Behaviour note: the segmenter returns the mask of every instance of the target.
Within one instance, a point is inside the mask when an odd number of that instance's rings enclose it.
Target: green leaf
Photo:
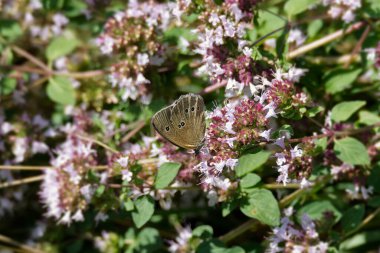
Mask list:
[[[274,31],[275,30],[282,27],[286,25],[286,21],[282,19],[279,15],[275,14],[278,13],[278,9],[274,8],[269,9],[271,12],[259,10],[258,13],[258,25],[256,30],[258,30],[260,36],[262,36]]]
[[[161,189],[167,187],[175,178],[176,177],[181,166],[181,164],[179,163],[168,162],[161,165],[158,170],[154,184],[156,189]]]
[[[55,60],[60,57],[64,56],[70,53],[78,46],[79,42],[75,39],[73,38],[57,37],[51,41],[46,50],[46,55],[47,59],[51,62]]]
[[[148,195],[146,195],[139,197],[135,202],[135,211],[132,212],[132,218],[137,228],[141,228],[145,223],[149,221],[152,216],[154,212],[154,201],[152,197]]]
[[[245,188],[250,188],[254,186],[261,181],[261,176],[260,178],[257,174],[251,173],[249,173],[242,178],[240,182],[240,187],[244,189]]]
[[[375,196],[371,198],[368,201],[368,206],[373,207],[375,208],[380,207],[380,196]]]
[[[248,173],[253,171],[257,169],[263,165],[267,161],[271,154],[270,152],[264,151],[260,151],[260,152],[253,154],[248,154],[241,157],[240,156],[238,164],[235,169],[235,170],[238,177],[241,177]]]
[[[14,78],[7,77],[3,77],[3,79],[0,78],[0,95],[8,95],[12,93],[15,89],[17,85],[17,80]]]
[[[225,217],[229,215],[238,205],[238,202],[236,198],[231,199],[231,198],[226,201],[222,202],[222,216]]]
[[[335,71],[333,75],[329,75],[331,76],[326,80],[325,85],[326,91],[331,94],[335,94],[340,92],[346,89],[351,87],[352,84],[356,79],[361,72],[361,70],[360,69],[356,69],[354,70],[343,70]]]
[[[136,238],[137,243],[136,248],[136,252],[143,253],[148,253],[155,252],[161,247],[162,247],[163,242],[159,233],[157,229],[153,228],[144,228],[137,236],[137,240]]]
[[[282,137],[290,138],[294,133],[293,129],[290,125],[286,124],[284,125],[283,125],[275,131],[273,132],[272,137],[276,139]]]
[[[380,118],[377,114],[367,111],[360,111],[359,114],[359,123],[366,125],[372,125],[377,123],[380,122]]]
[[[347,102],[342,102],[334,106],[331,113],[331,119],[336,122],[340,122],[345,121],[351,117],[354,113],[366,104],[366,102],[364,101],[349,101]]]
[[[308,25],[307,30],[307,34],[309,38],[313,38],[314,37],[318,34],[320,30],[323,26],[323,21],[320,19],[318,19],[313,21]]]
[[[334,219],[335,217],[334,223],[338,222],[341,218],[342,215],[340,211],[334,207],[330,201],[326,200],[321,200],[319,201],[315,201],[306,205],[299,209],[297,213],[297,218],[299,222],[303,219],[302,218],[303,214],[307,214],[312,220],[318,220],[323,219],[325,211],[326,212],[330,212],[334,214]]]
[[[54,77],[49,79],[49,81],[46,92],[47,92],[48,97],[52,100],[58,103],[65,105],[71,105],[75,104],[75,90],[72,85],[70,80],[68,78],[60,76],[56,76]]]
[[[272,192],[266,189],[252,189],[246,201],[242,203],[240,209],[243,213],[249,217],[258,219],[259,221],[263,223],[271,226],[275,226],[279,225],[280,219],[280,212],[279,207],[277,201],[273,195]]]
[[[324,108],[320,106],[316,106],[316,107],[311,108],[308,110],[307,111],[306,116],[309,117],[315,117],[316,115],[324,110]]]
[[[353,165],[369,165],[370,163],[370,159],[365,146],[359,141],[354,138],[350,137],[349,137],[344,138],[339,140],[336,140],[334,146],[334,151],[338,158],[342,161],[348,164]]]
[[[96,196],[98,197],[102,196],[105,191],[105,185],[100,185],[96,190]]]
[[[12,41],[16,39],[20,36],[22,35],[22,30],[18,22],[13,20],[0,20],[0,36],[1,36]]]
[[[134,205],[133,201],[129,198],[124,202],[124,206],[127,211],[131,211],[134,210]]]
[[[365,232],[357,234],[347,239],[340,244],[340,248],[341,252],[345,251],[350,250],[350,252],[363,252],[365,251],[361,251],[355,250],[357,251],[351,251],[356,248],[374,243],[378,244],[380,236],[380,230],[372,230],[374,231]]]
[[[342,220],[342,227],[343,229],[346,233],[354,229],[360,224],[364,217],[365,211],[365,207],[363,204],[360,204],[356,205],[347,210],[343,215]]]
[[[197,227],[192,231],[192,235],[196,237],[200,238],[204,240],[212,237],[213,233],[213,228],[211,226],[207,225],[202,225]]]
[[[299,14],[307,10],[308,10],[309,7],[317,1],[315,0],[301,0],[303,1],[295,0],[287,0],[285,4],[284,9],[287,14],[287,15],[292,16]]]
[[[225,247],[220,241],[213,239],[214,240],[209,240],[204,242],[200,244],[196,250],[196,253],[245,253],[244,249],[240,247],[237,246],[230,248]]]
[[[370,174],[367,179],[367,182],[369,186],[372,186],[375,192],[380,193],[380,162],[378,162],[371,170]]]
[[[47,10],[58,10],[62,8],[64,6],[65,0],[42,0],[42,4],[44,9]]]

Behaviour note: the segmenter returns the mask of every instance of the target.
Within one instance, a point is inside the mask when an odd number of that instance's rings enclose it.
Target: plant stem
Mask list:
[[[346,234],[343,238],[344,239],[356,233],[361,230],[361,229],[367,225],[379,214],[380,214],[380,207],[366,217],[357,227]]]
[[[287,58],[288,59],[292,59],[315,49],[333,41],[341,37],[359,29],[366,23],[364,22],[358,22],[345,29],[341,29],[320,39],[303,46],[293,51],[288,53]]]
[[[115,154],[118,154],[119,152],[111,147],[100,141],[92,138],[90,137],[85,136],[77,134],[76,135],[74,135],[80,139],[91,142],[95,143],[100,146],[106,149],[107,150],[108,150]]]
[[[145,125],[145,121],[144,120],[140,120],[142,121],[139,121],[134,129],[130,131],[127,135],[122,138],[121,143],[125,143],[126,142],[141,130]]]
[[[311,136],[308,136],[300,138],[291,139],[287,140],[290,143],[294,143],[310,141],[310,140],[322,138],[326,137],[330,137],[334,136],[336,137],[349,135],[353,135],[364,132],[368,131],[376,127],[380,127],[380,122],[379,122],[372,125],[356,129],[349,129],[341,131],[332,132],[324,134],[315,135]]]
[[[23,49],[20,48],[16,46],[11,46],[11,49],[19,55],[24,57],[42,69],[47,73],[51,73],[51,69],[44,63],[40,60],[35,57]]]
[[[44,252],[38,249],[33,248],[27,245],[21,243],[1,234],[0,235],[0,242],[1,242],[5,244],[10,245],[23,251],[23,252],[38,253],[44,253]]]
[[[0,184],[0,189],[4,188],[13,187],[11,186],[16,186],[28,183],[37,182],[43,180],[44,175],[37,175],[39,176],[34,176],[22,179],[11,181],[13,182],[7,182]]]
[[[298,189],[300,188],[300,184],[295,184],[297,183],[283,185],[283,184],[274,183],[272,184],[264,184],[263,187],[267,189]]]

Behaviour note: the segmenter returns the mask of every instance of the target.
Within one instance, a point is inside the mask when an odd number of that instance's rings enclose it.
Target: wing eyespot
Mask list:
[[[167,131],[171,130],[170,129],[168,125],[165,129]]]
[[[185,122],[182,121],[180,124],[182,127],[185,126]]]
[[[194,111],[196,109],[193,107],[192,106],[191,111]]]
[[[189,109],[187,107],[185,110],[185,113],[188,113],[189,111]]]
[[[179,123],[178,128],[181,128],[181,124],[180,125]]]

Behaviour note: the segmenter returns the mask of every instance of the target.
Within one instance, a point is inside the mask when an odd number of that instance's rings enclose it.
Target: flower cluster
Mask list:
[[[328,243],[320,240],[316,225],[314,221],[305,213],[302,217],[301,224],[297,225],[293,220],[293,208],[291,207],[284,210],[284,216],[281,220],[281,225],[273,229],[273,235],[269,238],[270,244],[267,252],[275,253],[276,252],[317,252],[322,253],[327,252],[328,248]]]
[[[41,41],[46,42],[55,36],[60,35],[68,23],[70,21],[63,14],[58,12],[51,15],[47,18],[41,19],[41,14],[43,7],[41,0],[32,0],[27,4],[23,4],[19,2],[15,1],[6,1],[5,10],[6,14],[10,16],[14,17],[18,19],[22,22],[24,27],[28,29],[32,37]],[[20,15],[24,12],[23,16]],[[23,12],[20,11],[22,8]]]
[[[195,181],[193,168],[199,161],[191,154],[180,151],[170,143],[164,142],[160,148],[155,142],[156,138],[148,137],[143,137],[143,144],[138,144],[126,143],[123,148],[124,150],[121,155],[117,155],[110,160],[112,164],[109,168],[108,173],[108,178],[120,174],[124,185],[129,185],[129,190],[128,197],[133,198],[133,199],[143,195],[150,195],[159,202],[162,208],[167,209],[171,208],[172,199],[177,190],[157,189],[153,188],[155,177],[160,165],[169,161],[182,163],[182,168],[171,186],[177,187],[186,185]]]
[[[297,182],[301,181],[301,187],[306,187],[310,185],[307,179],[311,172],[312,168],[312,156],[307,154],[313,150],[313,145],[309,142],[304,145],[303,150],[298,145],[293,148],[289,150],[285,149],[280,152],[275,154],[279,175],[277,181],[282,183],[285,185],[293,181]],[[292,180],[290,178],[296,178]]]
[[[140,3],[136,1],[130,1],[126,10],[122,12],[118,12],[111,18],[107,22],[104,27],[104,32],[97,38],[96,42],[103,54],[112,54],[120,59],[111,67],[109,77],[112,87],[118,87],[122,100],[125,101],[129,99],[135,100],[140,99],[142,103],[147,104],[152,100],[149,88],[150,81],[146,78],[149,66],[161,66],[166,59],[167,49],[164,44],[160,43],[158,39],[162,32],[169,24],[171,18],[170,11],[173,8],[171,4],[148,2]]]
[[[250,23],[253,17],[253,11],[256,5],[260,1],[246,1],[227,1],[220,6],[216,6],[208,1],[209,7],[213,11],[207,11],[200,16],[200,20],[205,24],[196,30],[199,35],[199,41],[195,52],[202,56],[203,65],[199,70],[199,74],[206,74],[210,78],[212,82],[223,82],[223,80],[227,80],[231,89],[227,96],[231,97],[242,93],[242,91],[249,92],[249,87],[253,85],[253,75],[262,73],[259,65],[251,60],[252,50],[249,46],[249,42],[245,40],[246,30],[251,27]]]
[[[86,181],[86,176],[90,169],[94,167],[97,163],[95,155],[95,150],[92,149],[92,144],[81,140],[78,136],[84,133],[89,123],[88,118],[84,115],[77,115],[75,119],[75,125],[68,124],[62,129],[67,135],[67,140],[55,150],[56,156],[50,161],[54,169],[46,169],[44,180],[41,186],[41,190],[40,194],[42,202],[47,206],[47,216],[56,218],[60,223],[69,224],[73,221],[83,221],[83,213],[91,199],[95,190],[93,186]]]
[[[328,14],[333,18],[336,19],[341,18],[344,22],[349,23],[355,20],[355,11],[360,8],[361,8],[362,4],[361,5],[361,0],[323,0],[323,5],[325,6],[329,6]]]
[[[187,227],[181,227],[177,229],[178,231],[178,236],[173,240],[169,241],[169,252],[176,253],[185,252],[189,252],[191,251],[190,244],[190,240],[192,237],[192,230],[190,226],[185,226]]]

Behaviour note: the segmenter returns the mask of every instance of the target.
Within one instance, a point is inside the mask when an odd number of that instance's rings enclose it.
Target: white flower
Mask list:
[[[297,29],[292,29],[289,31],[289,35],[287,41],[288,43],[292,43],[295,42],[296,46],[300,46],[301,45],[305,42],[306,38],[302,32],[301,30]]]
[[[235,79],[229,78],[227,82],[227,83],[225,91],[226,94],[224,95],[227,97],[233,97],[241,93],[244,87],[244,84],[242,83],[237,82]]]
[[[214,205],[218,203],[218,196],[216,192],[217,191],[212,190],[207,193],[208,203],[209,206],[216,206]]]
[[[5,135],[9,133],[9,132],[13,130],[13,126],[9,123],[8,122],[4,122],[0,124],[0,134]]]
[[[222,172],[223,169],[225,165],[225,161],[221,161],[217,163],[214,163],[214,166],[215,168],[219,173]]]
[[[130,182],[132,178],[133,174],[131,171],[127,170],[123,170],[121,171],[122,175],[122,180],[128,182]]]
[[[143,54],[139,53],[137,55],[137,64],[141,66],[144,66],[148,64],[149,62],[149,58],[148,54],[144,53]]]
[[[127,156],[123,156],[125,157],[121,157],[116,160],[116,162],[118,162],[122,167],[127,168],[129,160],[129,157]]]
[[[309,71],[306,69],[297,68],[293,66],[293,67],[290,68],[287,73],[284,73],[284,78],[285,78],[292,82],[299,82],[300,78],[305,75],[305,72]]]
[[[83,213],[82,210],[77,210],[77,211],[72,217],[73,220],[76,221],[83,221],[84,219]]]
[[[27,142],[27,138],[16,137],[12,151],[15,157],[15,162],[18,163],[24,161],[28,146]]]
[[[244,16],[242,12],[236,3],[235,3],[231,5],[230,8],[230,9],[234,15],[236,23],[237,22],[239,22],[241,18],[245,17]]]
[[[146,79],[142,73],[139,73],[137,76],[136,80],[136,84],[140,85],[143,84],[148,84],[151,82],[147,79]]]
[[[301,189],[309,188],[311,185],[312,187],[312,183],[305,178],[301,178],[303,179],[301,180],[300,185]]]
[[[269,108],[269,109],[266,114],[265,118],[267,119],[273,117],[277,118],[277,115],[274,109],[275,108]]]
[[[98,39],[97,42],[97,43],[100,47],[101,52],[104,54],[111,54],[113,50],[113,47],[115,43],[113,38],[109,36],[105,35],[104,37]]]
[[[233,22],[229,21],[231,20],[226,20],[223,24],[225,32],[225,35],[228,37],[234,37],[236,32],[235,26],[234,26]]]
[[[40,153],[46,153],[49,149],[49,148],[45,143],[37,141],[33,141],[32,146],[32,152],[33,154]]]
[[[293,149],[290,150],[292,160],[293,159],[299,157],[301,157],[303,153],[303,152],[298,146],[297,144]]]
[[[211,13],[210,17],[208,21],[214,26],[217,26],[215,25],[219,24],[220,21],[218,15],[215,13]]]
[[[270,139],[270,137],[271,129],[267,129],[269,130],[266,130],[260,133],[259,135],[265,139],[267,141],[271,140]]]
[[[226,161],[226,166],[232,169],[232,168],[236,167],[238,163],[238,159],[234,159],[230,158]]]
[[[100,222],[98,221],[103,221],[107,220],[109,216],[106,214],[102,212],[98,212],[94,219],[95,219],[96,223]]]
[[[189,225],[188,227],[181,228],[179,229],[178,234],[174,241],[169,241],[169,252],[175,253],[182,252],[181,248],[182,249],[185,250],[188,246],[189,243],[192,236],[192,231]]]
[[[252,48],[244,47],[243,50],[243,54],[248,57],[251,57],[253,51]]]
[[[226,123],[224,129],[222,129],[228,133],[233,134],[237,133],[233,130],[233,123],[235,123],[230,121]]]
[[[285,137],[283,136],[281,137],[276,139],[276,140],[274,144],[278,146],[279,146],[284,149],[285,147],[285,142],[284,144]]]

